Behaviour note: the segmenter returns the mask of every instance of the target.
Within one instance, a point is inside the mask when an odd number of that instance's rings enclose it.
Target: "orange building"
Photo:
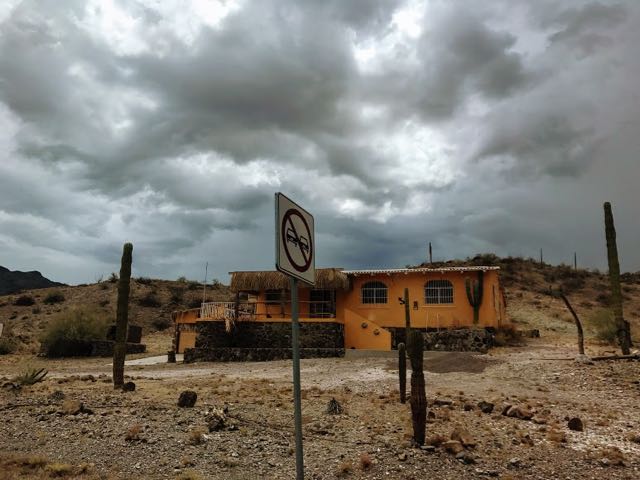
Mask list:
[[[345,270],[333,268],[316,270],[316,284],[312,289],[299,284],[299,316],[301,324],[336,323],[344,337],[344,349],[390,350],[404,340],[405,324],[405,307],[400,301],[404,295],[404,288],[408,289],[411,327],[427,331],[446,328],[475,327],[479,328],[498,327],[508,322],[504,297],[498,274],[499,267],[491,266],[450,267],[358,270]],[[176,332],[176,346],[179,353],[196,345],[196,325],[201,322],[224,322],[228,332],[239,322],[272,323],[290,323],[291,307],[288,277],[278,272],[231,272],[231,288],[236,294],[234,302],[203,303],[200,309],[175,312]],[[468,293],[473,293],[474,282],[479,282],[481,299],[476,316]]]

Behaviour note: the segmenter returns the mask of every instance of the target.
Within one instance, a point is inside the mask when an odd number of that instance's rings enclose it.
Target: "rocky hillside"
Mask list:
[[[62,286],[63,284],[52,281],[46,278],[38,271],[23,272],[19,271],[11,271],[4,267],[0,266],[0,295],[6,295],[18,292],[24,290],[38,289],[58,286]]]
[[[562,288],[585,324],[587,341],[600,342],[609,333],[599,328],[609,313],[609,294],[608,277],[601,272],[582,269],[575,270],[567,265],[554,266],[520,258],[500,258],[493,255],[479,255],[471,259],[435,264],[446,266],[470,264],[479,265],[497,265],[501,267],[501,277],[505,290],[508,312],[516,327],[523,330],[539,329],[543,337],[558,344],[575,342],[575,328],[573,319],[562,302],[552,293]],[[0,296],[0,322],[5,324],[5,332],[17,339],[21,351],[37,351],[39,347],[38,337],[51,319],[67,310],[81,307],[91,309],[114,318],[117,294],[117,279],[113,278],[96,284],[73,286],[60,286],[28,291],[17,294]],[[199,282],[158,280],[145,278],[132,279],[130,315],[131,323],[143,326],[143,342],[157,344],[157,350],[162,351],[170,345],[171,333],[171,313],[176,310],[198,307],[202,299],[202,286]],[[626,318],[631,322],[635,343],[640,342],[640,273],[627,273],[622,276]],[[228,286],[219,284],[214,288],[208,286],[207,297],[208,301],[233,301]]]
[[[0,296],[0,323],[4,323],[5,333],[16,339],[20,350],[35,352],[39,347],[38,338],[50,320],[68,310],[79,308],[88,309],[115,319],[115,313],[117,297],[117,278],[94,284],[73,286],[63,286],[27,291],[23,291],[19,294]],[[171,329],[171,313],[176,310],[199,307],[202,300],[203,291],[201,283],[186,281],[172,281],[143,278],[138,278],[131,281],[130,323],[143,326],[143,342],[150,342],[150,335],[159,332],[164,338],[161,342],[170,343]],[[222,285],[207,288],[207,301],[224,301],[232,298],[227,287]]]

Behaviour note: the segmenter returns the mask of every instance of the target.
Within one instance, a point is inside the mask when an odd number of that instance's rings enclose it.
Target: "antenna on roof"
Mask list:
[[[204,304],[206,301],[206,288],[208,269],[208,262],[206,262],[205,270],[205,274],[203,286],[203,298],[202,303]]]

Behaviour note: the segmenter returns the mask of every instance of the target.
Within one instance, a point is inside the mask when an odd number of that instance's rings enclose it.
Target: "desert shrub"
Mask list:
[[[192,282],[194,281],[188,283],[188,290],[193,291],[193,290],[197,290],[201,288],[201,285],[197,282]]]
[[[32,306],[35,304],[35,300],[32,296],[28,295],[20,295],[13,303],[14,306]]]
[[[184,293],[185,291],[183,287],[170,287],[170,296],[171,302],[178,304],[182,303],[182,302],[184,298]]]
[[[113,283],[114,283],[118,282],[119,278],[118,274],[114,272],[112,272],[108,279],[108,282]]]
[[[215,289],[219,289],[224,285],[218,279],[214,278],[211,283],[212,288]]]
[[[4,355],[14,353],[17,347],[17,346],[13,340],[9,338],[0,338],[0,355]]]
[[[593,331],[596,338],[601,341],[612,344],[615,344],[617,340],[617,331],[612,310],[607,308],[602,308],[592,312],[591,314],[586,317],[586,322],[589,328]]]
[[[520,345],[522,342],[522,336],[521,332],[517,330],[515,326],[511,325],[503,325],[495,329],[494,338],[494,345],[499,347],[502,346],[507,346]]]
[[[604,306],[609,306],[611,302],[611,297],[608,293],[602,292],[595,297],[596,301],[600,304]]]
[[[55,292],[50,292],[45,298],[43,301],[44,303],[49,305],[54,304],[61,303],[65,301],[65,297],[62,293],[58,291],[53,291]]]
[[[182,283],[186,283],[188,281],[186,277],[185,276],[182,276],[178,277],[176,281]]]
[[[162,306],[154,291],[150,291],[142,297],[138,299],[138,304],[143,307],[156,308]]]
[[[191,309],[196,308],[200,308],[202,303],[202,299],[200,298],[194,298],[190,299],[187,305],[188,308]]]
[[[569,293],[578,290],[583,289],[585,285],[585,281],[583,277],[577,276],[575,277],[566,277],[562,279],[561,287],[564,292]]]
[[[37,383],[42,382],[47,375],[49,371],[43,368],[41,369],[29,368],[14,378],[14,381],[22,385],[33,385]]]
[[[105,338],[109,321],[104,313],[86,308],[78,308],[59,313],[52,319],[40,339],[43,353],[50,357],[77,356],[85,356],[91,353],[91,341]]]
[[[41,313],[41,308],[39,307],[35,307],[32,309],[32,313],[36,315]]]
[[[150,278],[146,277],[139,277],[134,280],[139,284],[144,285],[151,285],[153,282],[154,281]]]
[[[154,318],[151,322],[152,326],[157,330],[164,330],[170,326],[172,324],[170,320],[165,317],[156,317],[158,318]]]

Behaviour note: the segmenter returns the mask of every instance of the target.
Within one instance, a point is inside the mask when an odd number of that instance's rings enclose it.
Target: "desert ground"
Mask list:
[[[412,447],[409,405],[399,403],[396,359],[381,357],[302,360],[303,415],[306,474],[308,478],[430,478],[640,479],[640,371],[638,362],[597,362],[591,365],[575,363],[575,348],[546,344],[544,338],[529,341],[527,346],[494,349],[489,355],[432,351],[424,358],[430,418],[427,428],[427,448]],[[0,478],[45,478],[63,476],[82,478],[285,479],[294,477],[291,372],[290,361],[232,364],[164,364],[127,367],[127,374],[137,387],[134,392],[113,391],[108,359],[46,361],[13,355],[0,363],[4,383],[30,363],[34,367],[46,365],[50,373],[43,382],[17,390],[4,388],[1,395],[0,458],[3,465]],[[179,393],[187,388],[199,394],[194,408],[177,407]],[[443,442],[454,436],[468,445],[456,457]],[[517,406],[530,420],[502,415],[506,405]],[[329,401],[335,398],[345,409],[336,415],[325,412]],[[567,420],[576,417],[583,421],[583,432],[569,429]],[[491,413],[483,413],[477,404],[482,401],[495,405]],[[218,421],[209,432],[212,415]]]
[[[410,406],[399,402],[397,355],[302,360],[304,455],[307,478],[464,479],[640,479],[640,362],[632,360],[576,362],[576,328],[562,301],[547,292],[560,283],[585,323],[586,354],[593,356],[620,352],[598,332],[597,320],[607,307],[606,278],[598,272],[573,273],[565,267],[536,266],[532,261],[513,266],[502,265],[509,313],[516,330],[540,329],[541,338],[523,338],[482,354],[459,352],[425,352],[425,367],[428,403],[427,444],[420,448],[413,445]],[[47,359],[37,355],[37,333],[45,329],[49,318],[85,302],[108,311],[115,303],[115,286],[96,285],[62,288],[66,301],[56,305],[42,304],[47,291],[37,291],[34,307],[15,307],[13,297],[0,298],[0,313],[13,320],[6,325],[22,345],[15,353],[0,356],[0,479],[20,478],[153,479],[291,479],[295,473],[291,371],[291,361],[255,363],[220,363],[128,365],[124,372],[137,389],[128,393],[112,389],[110,358]],[[168,282],[134,283],[133,318],[143,325],[148,353],[127,358],[164,354],[171,345],[171,326],[165,321],[170,311],[198,300],[198,290]],[[626,316],[631,321],[635,344],[639,343],[640,275],[627,276],[624,285]],[[15,378],[24,371],[40,368],[49,370],[43,382],[17,388]],[[198,393],[194,407],[178,407],[178,398],[185,389]],[[341,414],[329,414],[326,407],[333,398],[344,408]],[[141,300],[154,293],[158,307]],[[174,288],[183,288],[184,294],[176,295]]]

